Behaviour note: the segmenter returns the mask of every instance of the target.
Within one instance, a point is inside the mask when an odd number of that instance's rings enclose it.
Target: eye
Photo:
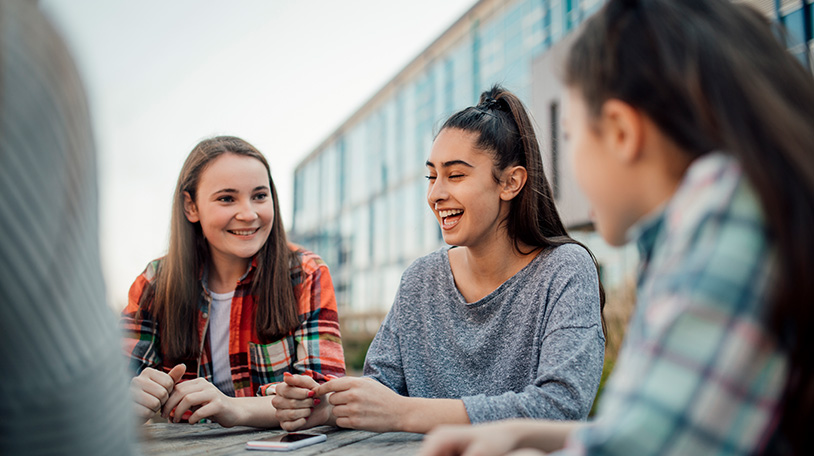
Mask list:
[[[435,180],[436,180],[437,176],[429,175],[425,176],[425,178],[431,182]]]
[[[254,195],[254,199],[257,200],[266,200],[268,197],[268,193],[264,192],[262,192]]]
[[[465,176],[462,174],[451,174],[449,177],[449,179],[457,179],[462,178]]]
[[[217,201],[225,203],[230,203],[234,201],[234,197],[233,197],[230,195],[225,195],[218,198],[217,197]]]

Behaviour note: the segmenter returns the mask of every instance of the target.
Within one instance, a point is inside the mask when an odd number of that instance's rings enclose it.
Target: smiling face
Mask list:
[[[197,188],[195,202],[185,193],[185,212],[188,220],[193,223],[199,222],[208,244],[214,265],[241,265],[246,268],[250,260],[265,244],[271,231],[274,218],[274,207],[271,195],[268,172],[262,162],[254,158],[230,153],[225,153],[212,161],[202,172]]]
[[[440,132],[434,142],[427,164],[429,182],[427,200],[441,227],[444,240],[447,244],[472,247],[488,241],[502,229],[506,234],[500,222],[506,216],[508,209],[508,202],[501,199],[501,186],[495,179],[493,173],[493,161],[489,154],[475,148],[476,134],[457,129],[447,128]]]

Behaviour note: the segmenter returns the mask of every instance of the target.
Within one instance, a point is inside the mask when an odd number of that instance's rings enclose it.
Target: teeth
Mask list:
[[[455,210],[442,210],[438,212],[441,217],[444,218],[463,213],[463,210],[457,209],[453,209]]]
[[[254,229],[252,230],[231,230],[232,233],[241,236],[247,236],[252,234],[256,232],[257,230],[258,229]]]

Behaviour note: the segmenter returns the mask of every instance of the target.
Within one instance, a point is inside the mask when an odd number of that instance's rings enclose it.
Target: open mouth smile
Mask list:
[[[442,220],[441,224],[443,229],[450,229],[457,225],[461,218],[464,211],[461,209],[451,209],[449,210],[439,210],[438,213]]]

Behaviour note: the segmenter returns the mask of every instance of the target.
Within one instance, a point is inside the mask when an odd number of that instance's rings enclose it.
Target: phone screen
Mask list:
[[[283,435],[274,437],[269,440],[270,441],[290,442],[294,442],[314,437],[316,436],[312,434],[294,433],[290,433]],[[264,441],[267,439],[260,439]]]
[[[323,434],[293,433],[288,433],[251,441],[246,444],[247,449],[282,451],[287,451],[299,448],[313,444],[325,441],[327,437]]]

